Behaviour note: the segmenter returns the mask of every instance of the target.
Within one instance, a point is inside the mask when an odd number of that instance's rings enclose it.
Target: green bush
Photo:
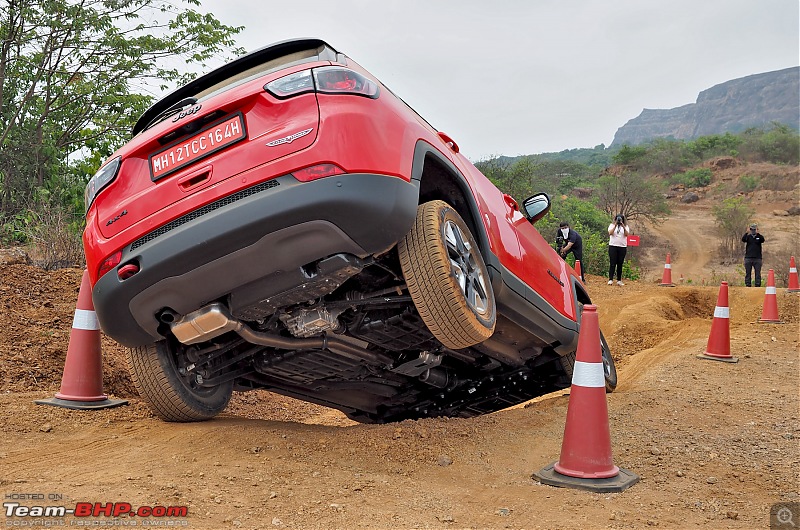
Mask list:
[[[674,183],[680,183],[687,187],[692,188],[708,186],[711,183],[712,173],[709,168],[700,168],[673,175],[669,180]]]
[[[757,189],[761,180],[758,177],[749,175],[742,175],[739,180],[738,189],[744,192],[751,192]]]
[[[639,280],[641,276],[641,269],[637,264],[635,258],[627,258],[623,263],[623,269],[622,271],[623,277],[632,280]]]

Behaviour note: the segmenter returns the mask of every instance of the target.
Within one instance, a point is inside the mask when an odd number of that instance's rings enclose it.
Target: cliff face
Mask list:
[[[737,133],[749,127],[760,126],[775,121],[797,128],[800,124],[800,66],[777,71],[753,75],[719,84],[700,93],[695,103],[671,109],[644,109],[639,116],[629,121],[616,132],[612,146],[625,144],[636,145],[656,138],[669,137],[677,139],[690,139],[710,134]]]

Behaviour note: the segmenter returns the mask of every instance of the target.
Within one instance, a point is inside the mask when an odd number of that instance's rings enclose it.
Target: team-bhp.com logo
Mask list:
[[[161,526],[160,522],[165,518],[185,518],[188,514],[188,506],[144,506],[134,507],[131,503],[123,502],[94,503],[88,502],[77,502],[73,508],[62,505],[40,506],[41,505],[26,506],[16,502],[3,502],[5,517],[10,518],[63,518],[69,516],[81,519],[70,521],[70,525],[83,526],[81,518],[96,518],[100,517],[119,518],[143,518],[140,526]],[[186,526],[186,521],[174,522],[170,526]],[[131,521],[124,526],[137,526],[136,521]],[[8,519],[6,526],[30,526],[13,524],[9,525]]]

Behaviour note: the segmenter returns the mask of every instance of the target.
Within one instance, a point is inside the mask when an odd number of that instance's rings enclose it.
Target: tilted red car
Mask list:
[[[531,225],[550,209],[549,197],[539,193],[520,205],[500,191],[461,154],[455,141],[436,130],[363,68],[319,39],[282,41],[248,54],[170,93],[145,112],[133,129],[133,138],[104,164],[86,187],[87,225],[83,237],[97,314],[104,332],[130,348],[129,361],[136,388],[157,414],[169,421],[208,420],[226,407],[232,392],[265,389],[341,410],[359,422],[383,422],[431,416],[471,416],[494,411],[570,385],[582,305],[591,301],[578,277]],[[603,339],[607,389],[617,384],[613,360]]]

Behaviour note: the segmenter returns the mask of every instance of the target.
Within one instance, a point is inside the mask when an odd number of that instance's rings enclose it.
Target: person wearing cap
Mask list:
[[[585,265],[583,261],[582,248],[582,237],[575,230],[571,229],[568,222],[562,221],[556,236],[557,251],[564,259],[571,251],[574,257],[577,261],[581,261],[581,279],[585,284],[585,275],[584,271]]]
[[[762,250],[762,245],[765,241],[764,236],[758,232],[758,227],[756,223],[752,223],[749,227],[749,229],[742,237],[741,241],[746,244],[745,249],[744,263],[745,271],[745,287],[751,287],[751,274],[754,268],[755,284],[756,288],[761,286]]]

